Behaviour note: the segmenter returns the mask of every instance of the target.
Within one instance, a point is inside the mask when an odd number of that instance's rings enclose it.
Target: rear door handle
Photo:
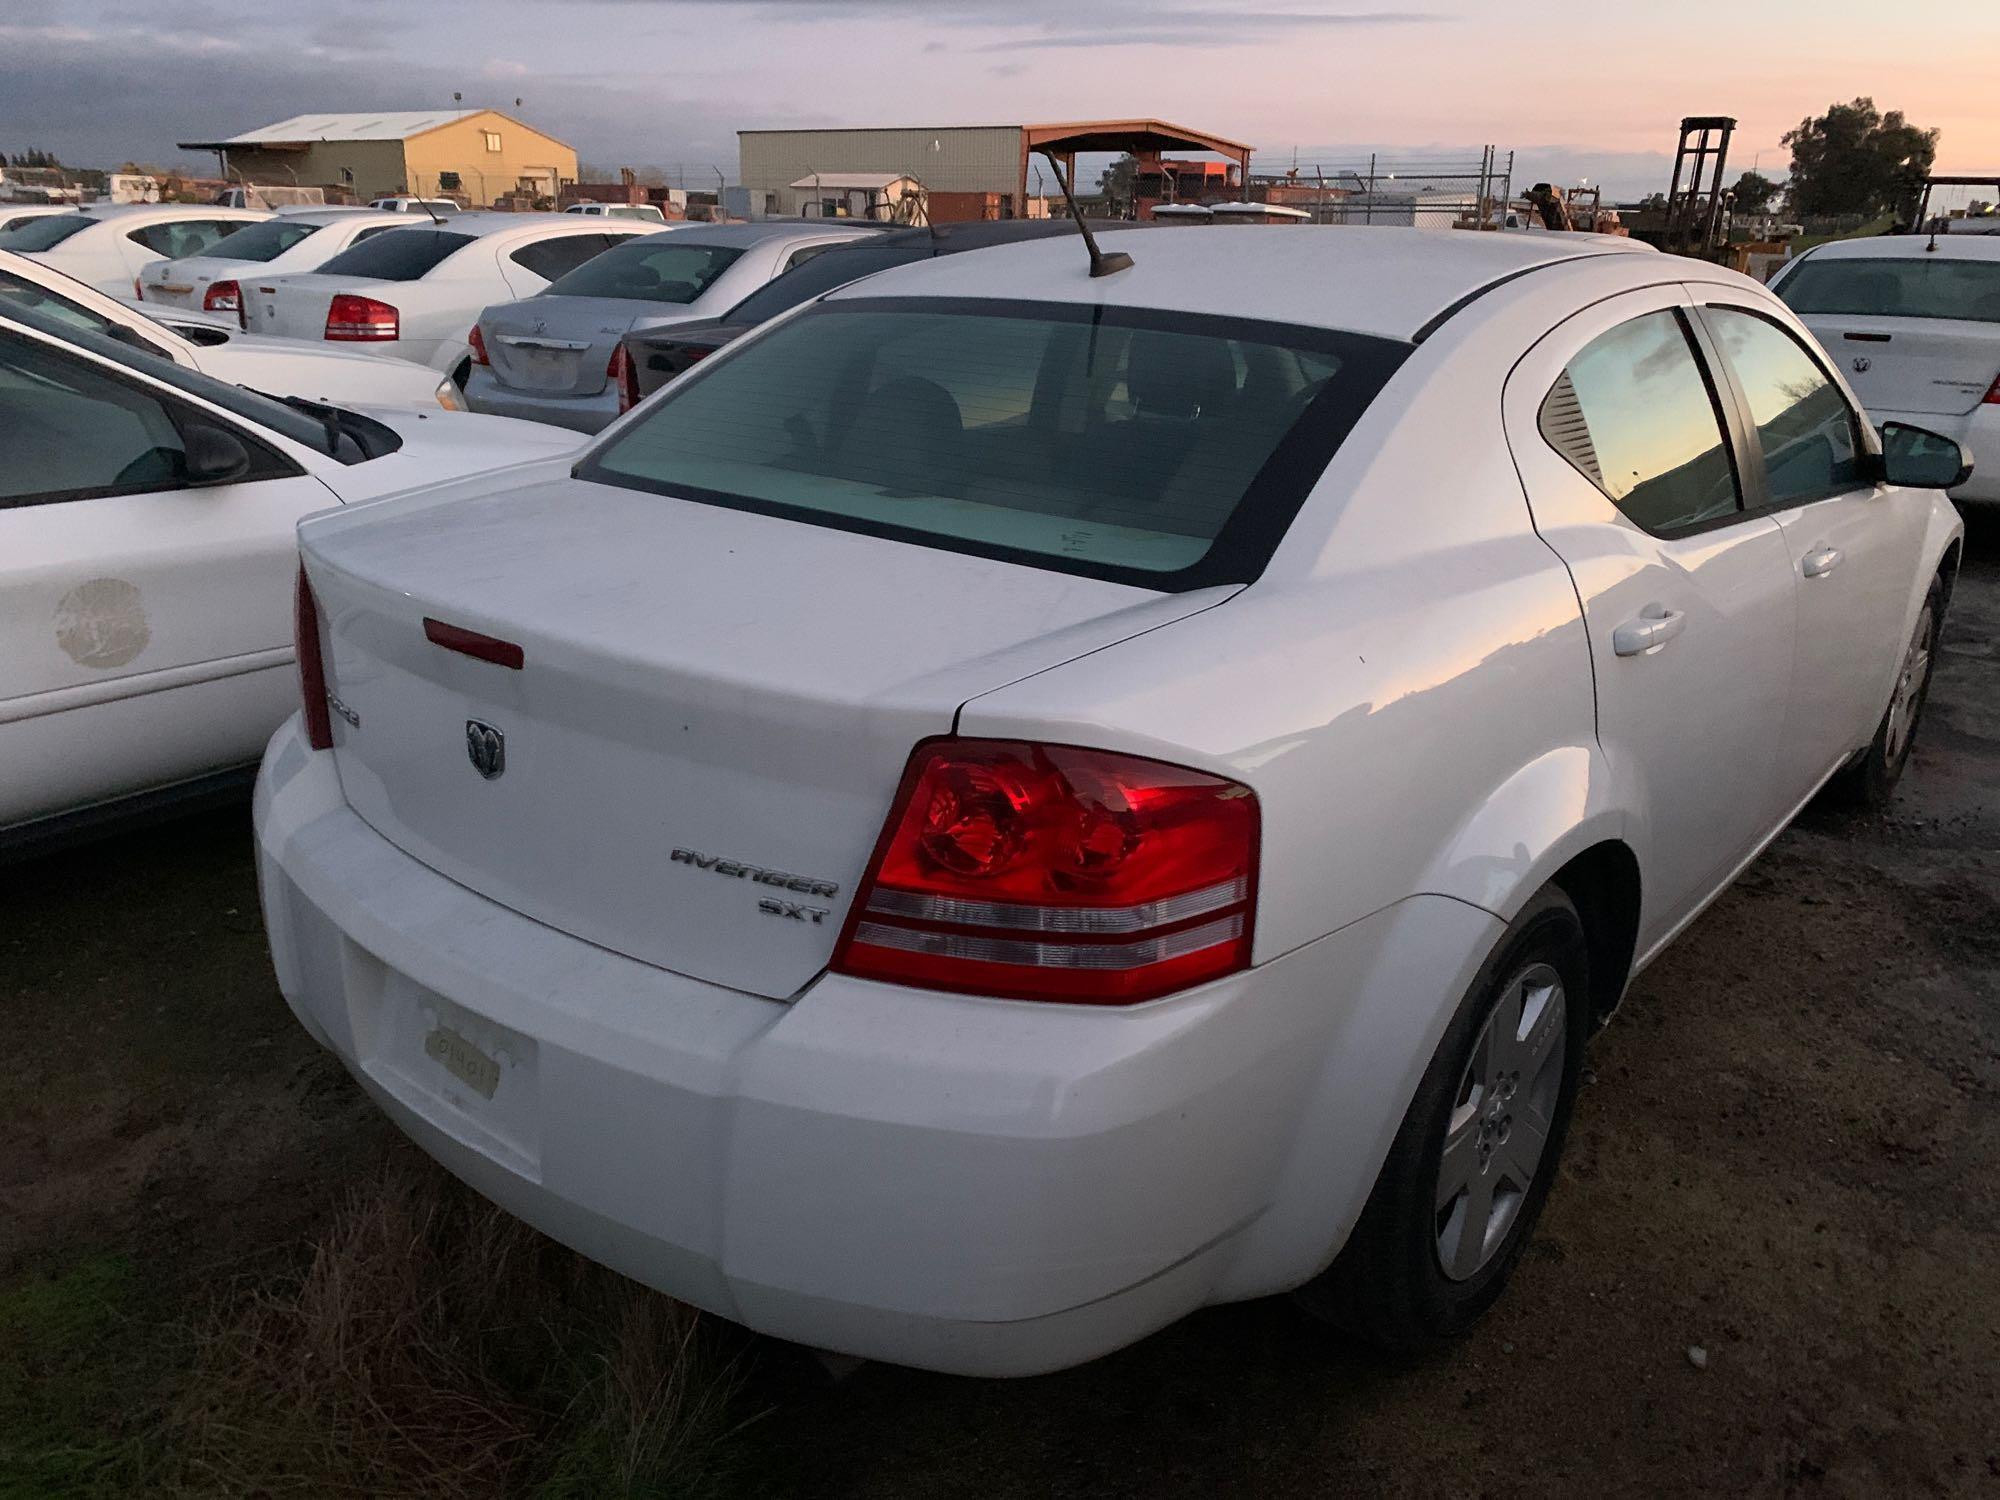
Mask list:
[[[1833,571],[1843,559],[1842,550],[1832,547],[1822,546],[1805,555],[1801,565],[1803,575],[1807,578],[1821,577]]]
[[[1613,648],[1616,655],[1626,658],[1655,652],[1681,633],[1685,626],[1686,612],[1654,604],[1646,607],[1639,616],[1617,627],[1613,634]]]

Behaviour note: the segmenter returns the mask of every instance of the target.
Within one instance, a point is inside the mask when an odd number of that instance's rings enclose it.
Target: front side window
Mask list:
[[[319,268],[318,274],[402,281],[418,280],[453,254],[474,242],[475,236],[433,228],[408,227],[359,242],[332,257]]]
[[[1008,301],[854,298],[820,304],[688,378],[583,462],[581,478],[1157,589],[1185,589],[1257,576],[1347,432],[1409,351],[1401,342],[1280,324],[1164,312]]]
[[[1703,314],[1734,373],[1748,403],[1762,449],[1769,503],[1781,506],[1801,504],[1850,490],[1860,485],[1856,420],[1848,402],[1790,332],[1754,313],[1725,307],[1708,307]]]
[[[8,461],[0,470],[0,509],[115,495],[178,489],[185,485],[185,455],[181,432],[166,402],[87,361],[32,340],[0,334],[0,426]],[[263,451],[253,447],[253,461]]]
[[[76,328],[95,333],[110,334],[116,325],[108,318],[39,284],[0,268],[0,302],[11,308],[31,308]]]
[[[2000,260],[1975,260],[1952,257],[1901,258],[1869,257],[1808,257],[1774,290],[1795,313],[1961,320],[2000,323]]]
[[[45,252],[71,237],[105,221],[80,214],[64,214],[36,217],[0,234],[0,248],[25,253]]]
[[[1551,446],[1604,492],[1630,520],[1652,534],[1673,535],[1729,518],[1741,509],[1737,480],[1717,405],[1686,328],[1674,312],[1662,311],[1638,317],[1597,337],[1572,359],[1542,404],[1539,427]]]
[[[678,304],[693,303],[743,253],[742,249],[690,243],[677,234],[669,236],[643,236],[624,241],[564,274],[547,289],[548,295],[612,298]]]
[[[291,218],[282,217],[243,226],[226,234],[208,249],[207,254],[217,258],[256,263],[269,262],[318,231],[322,226]]]

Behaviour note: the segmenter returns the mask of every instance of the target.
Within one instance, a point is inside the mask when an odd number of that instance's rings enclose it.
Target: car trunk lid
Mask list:
[[[950,729],[967,698],[1221,601],[1233,588],[1165,594],[561,477],[458,483],[379,507],[331,514],[304,528],[306,565],[326,622],[330,689],[353,719],[336,719],[336,760],[348,801],[379,833],[460,883],[528,916],[647,962],[761,995],[793,995],[825,966],[913,745]]]
[[[2000,375],[2000,324],[1985,322],[1815,313],[1802,316],[1869,411],[1962,415],[1977,406]]]
[[[541,295],[489,309],[480,320],[494,377],[511,388],[533,393],[584,396],[600,393],[607,383],[609,361],[624,335],[638,323],[646,320],[647,306],[626,300]]]
[[[334,295],[349,292],[394,304],[396,283],[375,279],[316,275],[260,276],[249,274],[238,277],[243,310],[242,321],[245,332],[298,339],[323,340],[327,317]]]

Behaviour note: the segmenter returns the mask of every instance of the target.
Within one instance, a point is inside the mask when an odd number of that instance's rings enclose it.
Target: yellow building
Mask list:
[[[524,192],[554,200],[561,185],[578,177],[577,155],[569,146],[493,109],[300,115],[223,140],[179,143],[182,149],[217,151],[224,176],[234,180],[342,189],[361,201],[396,194],[459,196],[474,206],[487,206],[504,194]]]

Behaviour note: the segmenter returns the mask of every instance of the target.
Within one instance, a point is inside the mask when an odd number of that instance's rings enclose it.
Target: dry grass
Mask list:
[[[557,1247],[415,1156],[401,1156],[346,1202],[295,1279],[243,1289],[226,1298],[197,1340],[197,1368],[170,1423],[175,1488],[197,1494],[430,1497],[691,1495],[713,1488],[719,1451],[734,1416],[736,1371],[694,1312]]]

